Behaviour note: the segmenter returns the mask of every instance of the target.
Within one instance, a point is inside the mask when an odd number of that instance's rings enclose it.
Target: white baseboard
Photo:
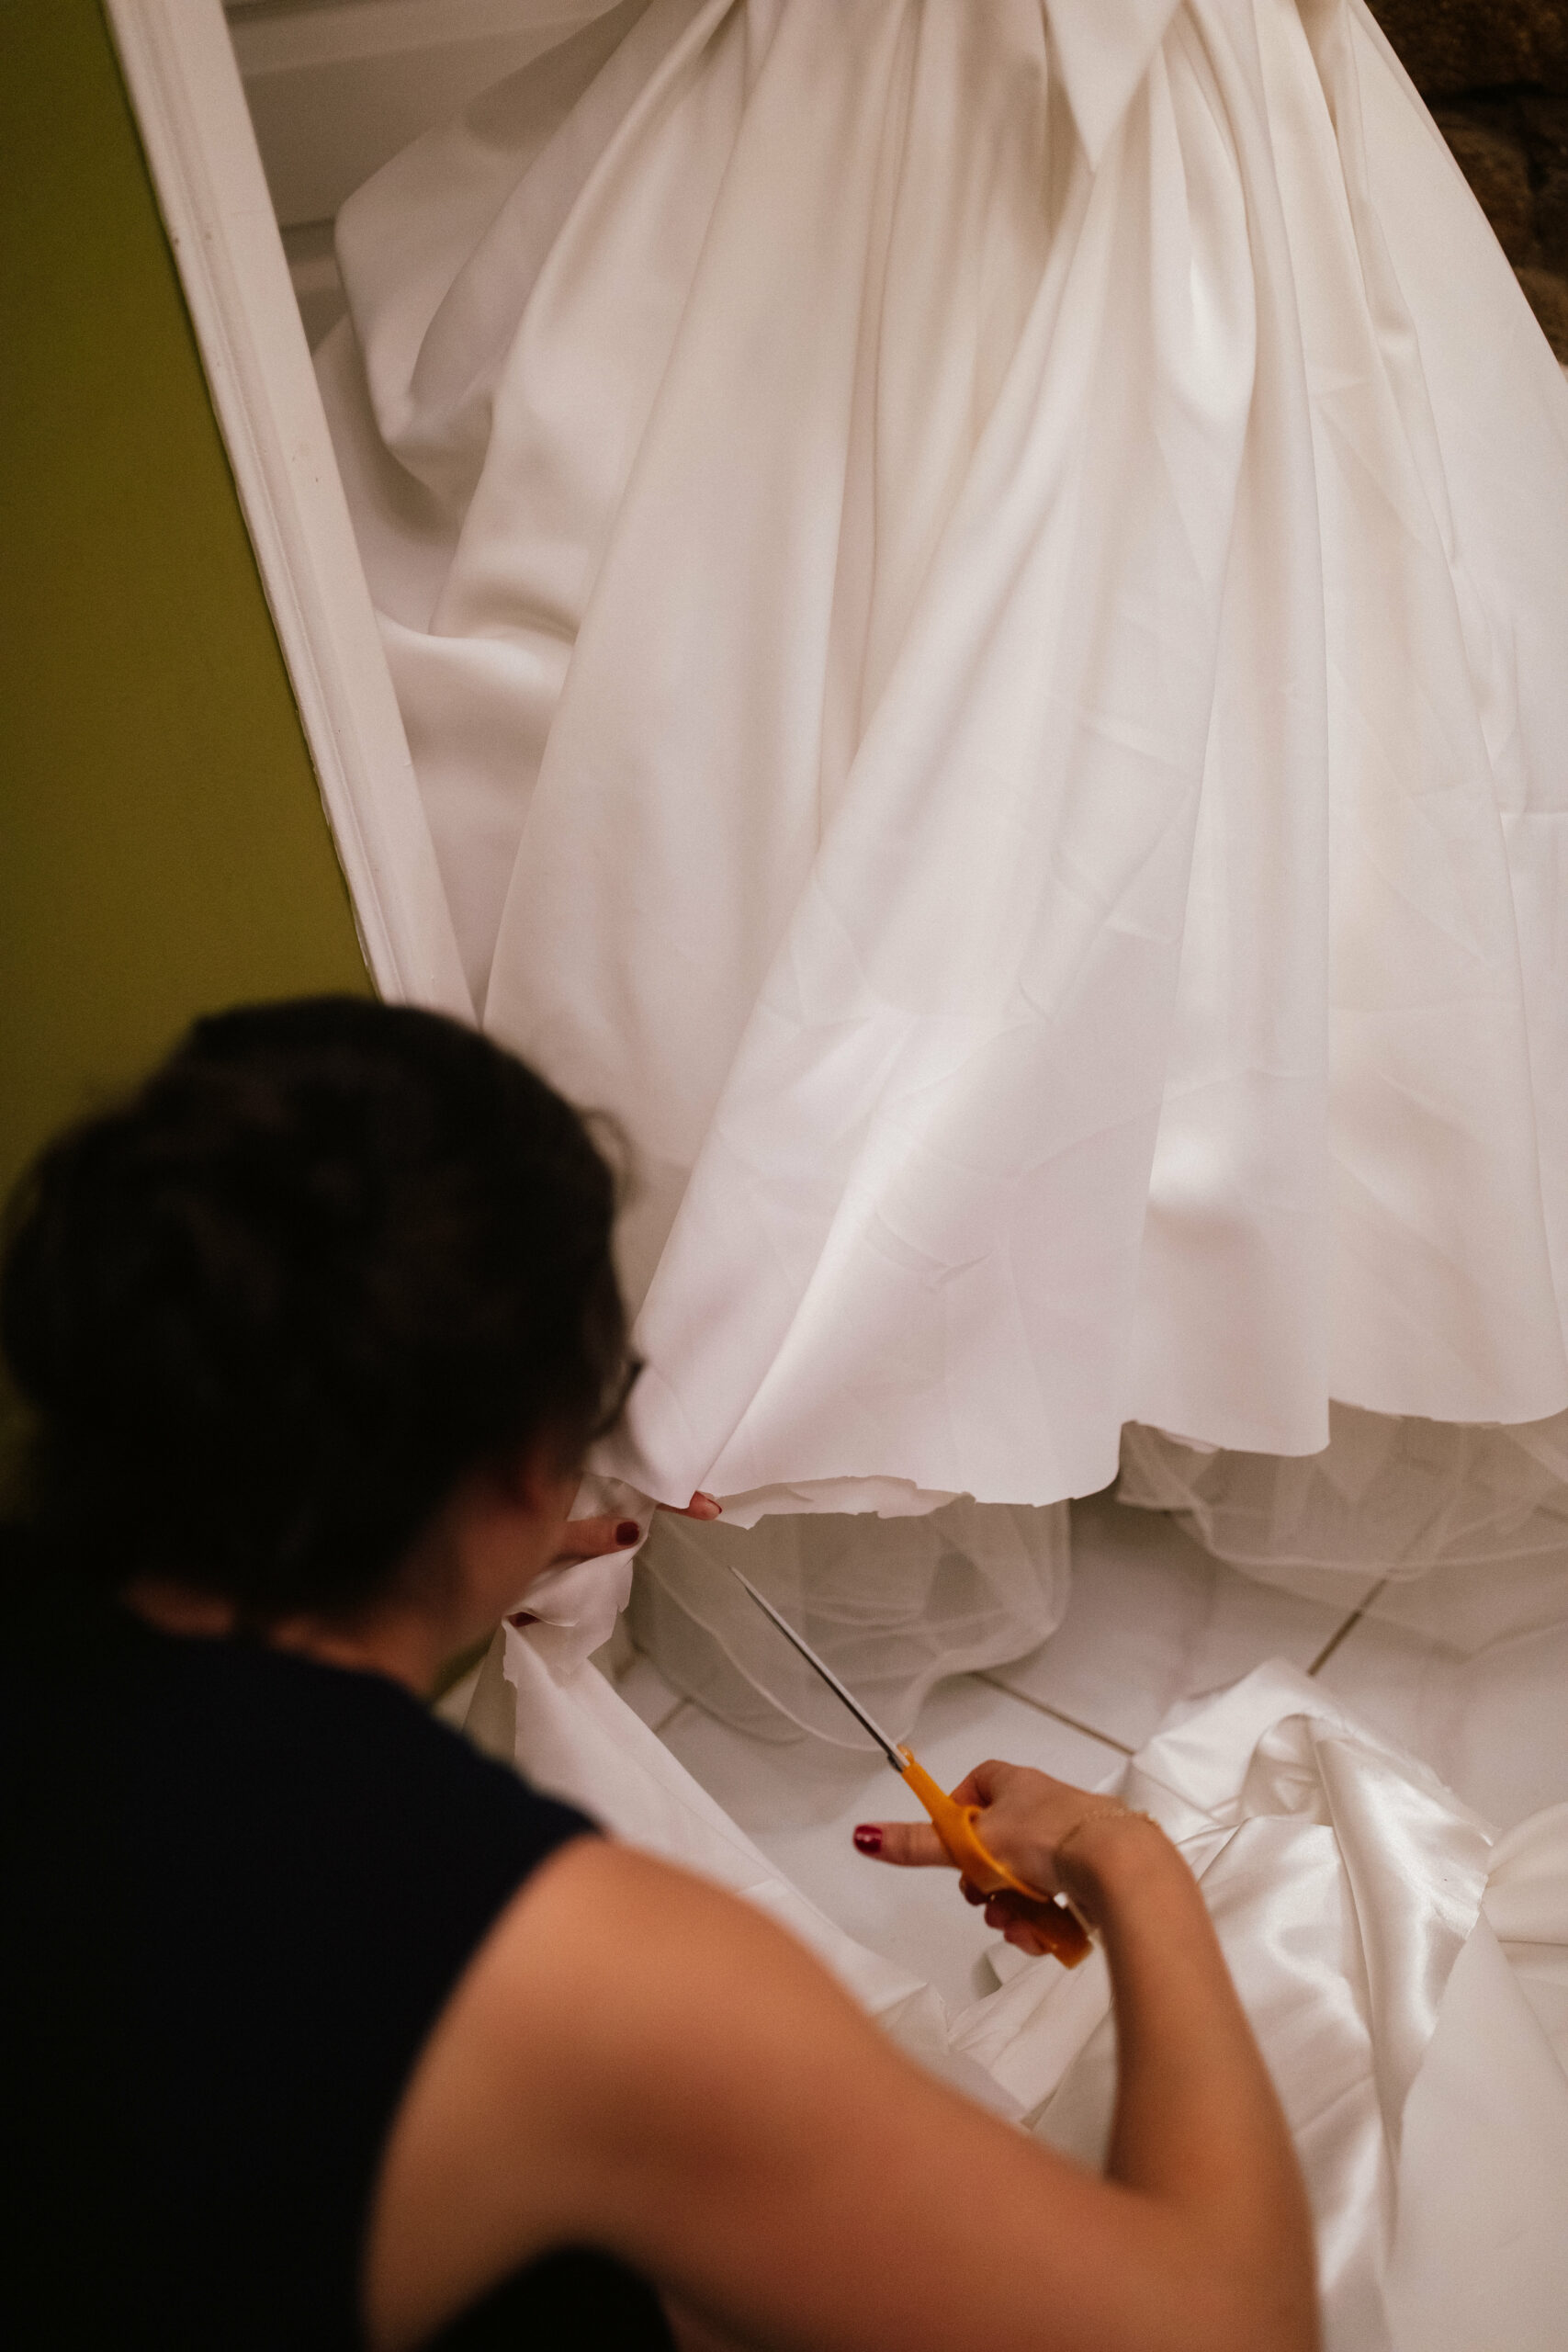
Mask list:
[[[220,0],[105,0],[265,586],[351,895],[368,967],[383,996],[423,1003],[472,1020],[473,1010],[229,33]]]

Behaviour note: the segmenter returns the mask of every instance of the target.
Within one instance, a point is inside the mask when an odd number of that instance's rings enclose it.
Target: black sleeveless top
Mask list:
[[[172,1639],[27,1561],[11,1539],[0,1579],[0,1850],[6,1917],[0,1992],[9,2246],[0,2267],[0,2334],[16,2346],[157,2346],[164,2352],[344,2352],[362,2342],[357,2293],[361,2251],[381,2147],[417,2054],[467,1962],[530,1870],[592,1824],[481,1756],[393,1682],[241,1642]],[[527,2267],[439,2338],[443,2346],[671,2347],[658,2301],[638,2278],[601,2255],[566,2249]]]

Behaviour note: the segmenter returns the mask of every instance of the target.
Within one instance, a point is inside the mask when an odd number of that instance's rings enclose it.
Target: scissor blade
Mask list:
[[[891,1767],[902,1776],[908,1759],[804,1639],[733,1563],[727,1563],[732,1575],[880,1747]]]

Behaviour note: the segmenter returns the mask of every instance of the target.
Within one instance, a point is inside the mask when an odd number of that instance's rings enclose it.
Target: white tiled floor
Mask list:
[[[1457,1580],[1447,1602],[1429,1580],[1427,1592],[1351,1586],[1341,1608],[1280,1594],[1212,1559],[1167,1518],[1096,1498],[1074,1507],[1073,1597],[1064,1624],[1036,1653],[982,1676],[955,1678],[931,1693],[913,1735],[921,1760],[949,1786],[983,1756],[1002,1754],[1089,1786],[1106,1783],[1178,1701],[1226,1686],[1271,1656],[1310,1670],[1370,1724],[1421,1756],[1499,1827],[1568,1796],[1568,1562],[1522,1572],[1514,1596]],[[859,1820],[913,1816],[915,1809],[880,1760],[806,1739],[767,1744],[737,1733],[679,1697],[648,1658],[637,1657],[616,1676],[623,1696],[773,1860],[852,1934],[931,1979],[955,2004],[990,1987],[982,1955],[991,1938],[943,1871],[902,1872],[857,1856],[850,1834]]]
[[[1165,1514],[1128,1509],[1100,1495],[1073,1507],[1072,1596],[1066,1618],[1055,1635],[1029,1657],[994,1669],[997,1683],[1133,1751],[1144,1743],[1176,1702],[1227,1686],[1272,1656],[1309,1669],[1340,1629],[1348,1611],[1296,1599],[1255,1582],[1208,1555]]]
[[[1496,1643],[1467,1658],[1398,1624],[1370,1615],[1357,1623],[1321,1670],[1323,1685],[1375,1728],[1420,1756],[1489,1821],[1505,1830],[1538,1810],[1568,1800],[1568,1624]]]

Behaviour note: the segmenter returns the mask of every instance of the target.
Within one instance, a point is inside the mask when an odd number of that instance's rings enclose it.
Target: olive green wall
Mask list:
[[[144,1068],[197,1012],[237,1000],[369,986],[302,735],[111,44],[96,0],[0,0],[0,1188],[53,1126]]]

